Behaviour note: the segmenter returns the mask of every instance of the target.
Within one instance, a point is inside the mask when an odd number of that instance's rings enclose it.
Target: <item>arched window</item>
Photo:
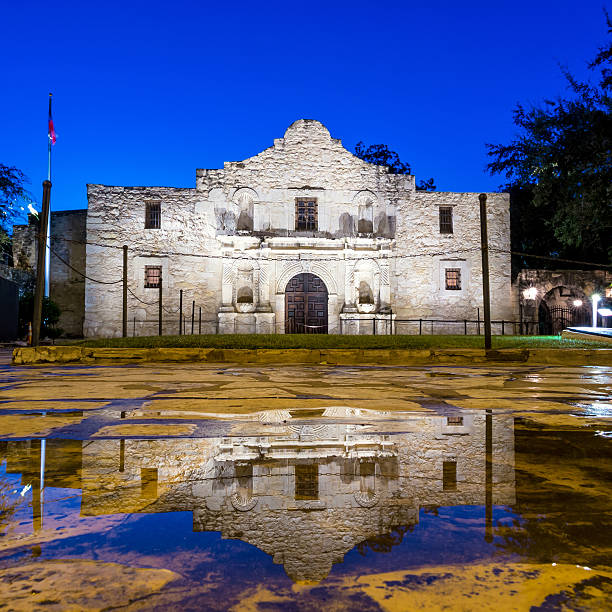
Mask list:
[[[369,234],[373,233],[373,206],[372,201],[368,199],[365,203],[359,206],[358,229],[358,233],[363,234]]]

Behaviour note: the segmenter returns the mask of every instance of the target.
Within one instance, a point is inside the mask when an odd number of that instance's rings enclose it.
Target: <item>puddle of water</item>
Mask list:
[[[612,592],[612,427],[610,371],[602,368],[215,368],[184,366],[138,368],[88,368],[85,380],[81,368],[11,369],[0,405],[0,553],[0,603],[14,609],[239,610],[439,610],[610,609]]]
[[[431,610],[448,604],[456,609],[486,609],[492,600],[502,609],[524,609],[532,605],[602,608],[612,593],[610,480],[612,468],[609,439],[590,428],[558,429],[490,410],[405,416],[409,431],[382,433],[383,424],[367,426],[322,420],[321,410],[302,412],[314,422],[252,424],[257,434],[202,438],[157,438],[53,439],[7,440],[0,442],[0,587],[17,609],[60,606],[94,600],[93,609],[129,604],[134,609],[344,609],[411,609],[424,601]]]

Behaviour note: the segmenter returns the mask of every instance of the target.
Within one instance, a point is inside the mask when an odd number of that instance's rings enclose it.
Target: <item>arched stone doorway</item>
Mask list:
[[[301,273],[290,279],[285,290],[285,311],[286,315],[285,328],[285,333],[328,333],[328,290],[321,278],[311,273]]]
[[[590,324],[591,316],[591,310],[589,301],[580,289],[557,286],[547,292],[543,297],[538,307],[539,333],[543,335],[553,335],[560,334],[565,328],[575,326],[585,326]]]

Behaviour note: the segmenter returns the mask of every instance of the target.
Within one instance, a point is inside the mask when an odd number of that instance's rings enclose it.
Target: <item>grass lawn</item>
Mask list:
[[[239,349],[277,349],[300,348],[325,349],[432,349],[455,348],[484,348],[484,337],[472,335],[384,335],[377,336],[367,335],[356,336],[350,335],[298,334],[294,335],[284,334],[236,334],[234,335],[202,335],[158,336],[115,338],[77,341],[73,344],[86,347],[131,348],[216,348]],[[612,348],[610,343],[584,341],[580,340],[564,340],[557,336],[493,336],[492,343],[494,349],[507,348]]]

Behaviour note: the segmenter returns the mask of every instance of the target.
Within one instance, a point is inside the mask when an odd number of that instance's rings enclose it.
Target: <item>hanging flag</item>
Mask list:
[[[54,127],[52,116],[52,95],[50,92],[49,97],[49,107],[48,130],[48,136],[50,144],[52,145],[56,143],[56,135]]]

